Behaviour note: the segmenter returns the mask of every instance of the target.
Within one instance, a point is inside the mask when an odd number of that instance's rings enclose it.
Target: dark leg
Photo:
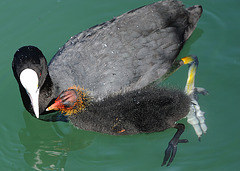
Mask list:
[[[185,127],[184,124],[176,124],[174,128],[178,129],[174,136],[170,141],[166,150],[165,149],[165,154],[164,159],[162,165],[163,166],[165,165],[167,161],[168,161],[167,167],[168,166],[172,163],[172,162],[176,154],[177,150],[177,144],[180,143],[186,143],[189,141],[186,139],[179,139],[181,135],[184,131]],[[168,160],[169,158],[169,162]]]

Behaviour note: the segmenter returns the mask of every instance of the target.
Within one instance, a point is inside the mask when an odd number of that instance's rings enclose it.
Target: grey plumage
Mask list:
[[[167,1],[159,2],[133,10],[102,24],[93,27],[71,38],[59,51],[53,58],[49,65],[49,72],[53,82],[57,89],[55,93],[57,95],[63,90],[73,85],[79,85],[89,90],[94,98],[99,100],[107,96],[117,92],[123,89],[134,90],[141,88],[162,77],[171,66],[179,53],[184,43],[189,37],[195,28],[202,11],[201,6],[196,6],[186,9],[180,1],[168,0]]]

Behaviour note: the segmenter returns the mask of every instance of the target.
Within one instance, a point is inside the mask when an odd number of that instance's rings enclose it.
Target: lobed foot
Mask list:
[[[189,141],[186,139],[179,139],[181,135],[184,131],[185,127],[183,124],[177,124],[176,123],[175,128],[178,129],[174,136],[170,141],[166,150],[165,149],[165,154],[162,165],[160,166],[164,166],[167,163],[167,166],[169,166],[172,162],[173,161],[177,151],[177,147],[178,143],[186,143]],[[168,161],[168,164],[167,162]]]
[[[207,132],[207,127],[205,123],[205,118],[204,116],[205,112],[201,111],[200,106],[198,103],[198,94],[208,95],[207,94],[209,93],[203,88],[195,88],[192,94],[188,95],[191,97],[192,103],[191,105],[189,114],[187,116],[187,122],[191,124],[193,127],[200,141],[200,139],[202,134]]]

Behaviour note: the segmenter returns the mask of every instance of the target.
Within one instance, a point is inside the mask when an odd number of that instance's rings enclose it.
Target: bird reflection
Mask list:
[[[65,166],[68,155],[68,152],[73,151],[80,150],[85,148],[89,146],[92,142],[92,141],[96,134],[95,133],[91,133],[84,131],[78,130],[68,123],[60,122],[45,122],[38,120],[34,119],[24,110],[23,115],[25,122],[26,128],[19,129],[19,136],[21,143],[25,146],[24,158],[29,166],[36,170],[54,170],[64,168]]]

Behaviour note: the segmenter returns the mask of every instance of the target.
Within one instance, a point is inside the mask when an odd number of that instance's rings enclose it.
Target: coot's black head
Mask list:
[[[35,115],[38,119],[39,117],[39,95],[40,89],[44,83],[45,80],[48,74],[47,66],[47,62],[42,52],[37,48],[33,46],[24,46],[17,50],[14,56],[12,63],[12,67],[14,75],[19,85],[20,90],[23,102],[25,107],[30,113]]]

